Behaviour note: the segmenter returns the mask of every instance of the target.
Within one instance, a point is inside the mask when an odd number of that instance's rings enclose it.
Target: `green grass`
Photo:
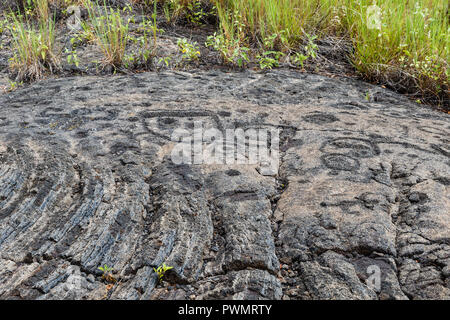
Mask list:
[[[168,22],[184,21],[193,24],[200,24],[215,14],[218,22],[218,29],[214,35],[208,38],[207,45],[219,51],[225,63],[242,67],[255,58],[261,68],[270,68],[278,66],[281,58],[303,67],[317,56],[316,43],[323,38],[341,38],[352,46],[348,58],[358,72],[371,81],[386,85],[417,98],[422,97],[439,104],[449,97],[449,53],[450,31],[448,0],[209,0],[132,0],[133,4],[147,8],[146,14],[152,19],[153,47],[145,32],[143,38],[144,52],[153,52],[156,45],[156,7]],[[18,70],[23,78],[40,78],[45,70],[52,69],[57,65],[54,50],[55,27],[48,10],[48,1],[54,4],[67,4],[82,3],[88,8],[89,16],[86,32],[90,32],[104,54],[106,63],[118,67],[123,64],[129,38],[128,22],[123,19],[123,12],[102,6],[100,10],[95,9],[90,0],[29,0],[34,2],[33,10],[39,18],[37,23],[32,23],[21,15],[12,15],[11,27],[16,55],[12,62],[12,67]],[[379,23],[371,24],[370,8],[375,2],[380,10]]]
[[[215,0],[218,11],[221,37],[225,37],[224,43],[230,43],[234,48],[238,46],[249,47],[256,44],[259,50],[276,50],[286,53],[299,52],[310,35],[321,37],[326,36],[342,36],[352,43],[353,51],[349,59],[358,71],[368,79],[389,85],[399,90],[430,98],[448,98],[449,74],[449,39],[450,35],[447,0],[381,0],[375,1],[381,10],[380,25],[373,28],[368,15],[368,7],[374,3],[372,0]]]
[[[406,85],[398,85],[402,91],[409,92],[419,89],[422,95],[426,96],[443,94],[445,89],[449,84],[449,47],[450,37],[449,20],[447,12],[449,3],[445,0],[430,0],[410,1],[388,0],[376,1],[381,9],[381,22],[378,28],[369,28],[367,22],[367,9],[371,2],[367,0],[358,2],[346,0],[342,16],[342,22],[346,29],[349,30],[354,49],[351,59],[356,69],[369,78],[387,83],[406,81]]]
[[[47,0],[34,0],[34,4],[37,9],[37,21],[32,21],[30,17],[21,14],[11,13],[9,17],[9,27],[13,40],[13,45],[14,55],[10,62],[10,66],[13,71],[17,73],[16,81],[30,81],[42,78],[47,71],[51,73],[59,68],[59,62],[57,54],[55,52],[55,24],[49,13]]]
[[[139,6],[147,12],[153,13],[154,6],[155,2],[161,10],[167,22],[174,23],[183,19],[195,25],[203,24],[212,13],[213,1],[207,0],[155,0],[157,1],[149,0],[131,0],[131,3]]]
[[[88,21],[86,32],[92,32],[93,37],[100,48],[104,56],[104,64],[114,66],[115,68],[120,67],[123,63],[127,45],[129,30],[129,23],[121,16],[121,10],[117,9],[107,8],[105,4],[102,8],[97,5],[98,11],[94,6],[94,4],[89,0],[84,1],[89,14],[89,23]]]
[[[241,18],[241,23],[245,26],[245,30],[251,41],[258,41],[262,44],[264,39],[273,35],[277,35],[280,43],[283,37],[285,40],[280,49],[294,47],[300,43],[305,37],[305,33],[321,33],[328,27],[331,15],[333,1],[329,0],[266,0],[219,0],[215,2],[218,9],[219,19],[224,32],[227,33],[233,18],[239,15]]]

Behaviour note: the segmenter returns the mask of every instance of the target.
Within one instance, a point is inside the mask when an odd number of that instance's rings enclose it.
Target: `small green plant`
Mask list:
[[[308,58],[309,57],[301,53],[295,53],[292,57],[291,59],[295,65],[300,65],[303,69],[304,67],[304,63]]]
[[[23,82],[20,82],[12,81],[8,79],[9,86],[6,90],[7,92],[11,92],[15,90],[20,86],[23,85]]]
[[[162,57],[158,60],[158,64],[162,65],[166,65],[164,66],[169,67],[170,62],[172,59],[171,57],[167,56],[163,57]]]
[[[151,28],[153,32],[153,40],[154,46],[156,49],[157,43],[157,25],[156,21],[157,17],[157,2],[158,1],[154,0],[154,6],[152,16],[153,21],[152,28]]]
[[[285,52],[289,51],[289,41],[287,36],[287,32],[286,30],[282,30],[278,33],[274,33],[265,37],[262,42],[263,42],[263,46],[261,47],[267,51],[278,51]]]
[[[153,36],[153,45],[155,48],[157,44],[156,39],[157,41],[157,34],[160,33],[164,33],[164,30],[158,28],[155,20],[151,21],[144,18],[144,19],[140,24],[138,30],[139,32],[143,34],[146,39],[151,35]]]
[[[291,61],[296,65],[300,65],[303,69],[304,67],[304,62],[309,59],[311,58],[313,59],[317,58],[317,51],[318,47],[316,43],[314,41],[317,37],[306,34],[307,38],[307,43],[304,47],[304,53],[297,52],[291,57]]]
[[[80,22],[81,29],[77,32],[71,37],[70,41],[72,48],[74,48],[81,45],[82,44],[93,42],[95,41],[95,36],[91,28],[87,22],[83,21]]]
[[[103,272],[103,275],[109,274],[115,269],[108,267],[108,265],[106,264],[103,266],[97,268]]]
[[[257,55],[257,58],[261,69],[271,69],[274,67],[278,67],[279,65],[280,58],[285,55],[281,52],[277,51],[267,51]]]
[[[191,61],[198,60],[200,56],[199,45],[195,42],[190,42],[185,38],[181,38],[183,39],[178,39],[177,44],[182,54],[182,59],[189,62]]]
[[[158,276],[158,281],[161,282],[162,282],[166,272],[174,267],[168,266],[164,263],[162,265],[157,268],[153,268],[153,269],[156,273]]]
[[[108,267],[108,266],[106,263],[103,267],[99,267],[97,268],[103,272],[102,276],[103,280],[104,278],[107,282],[114,283],[118,280],[112,275],[112,271],[115,269]]]
[[[192,0],[194,1],[189,1],[186,6],[187,10],[186,16],[189,21],[194,24],[200,25],[201,24],[203,19],[208,15],[204,12],[202,8],[202,4],[201,0]]]
[[[183,10],[183,6],[179,0],[171,0],[169,1],[164,1],[163,8],[164,15],[167,22],[172,22],[176,20],[182,11]]]
[[[151,21],[144,18],[137,29],[138,36],[133,35],[129,35],[127,39],[134,44],[138,46],[138,50],[130,54],[125,54],[123,62],[125,68],[137,68],[141,67],[145,68],[150,66],[149,65],[153,63],[153,59],[156,55],[157,51],[156,33],[164,33],[164,30],[157,27],[155,20]]]
[[[213,47],[216,51],[220,52],[224,62],[233,65],[235,65],[241,68],[245,66],[249,62],[248,52],[250,49],[246,47],[240,45],[239,41],[235,39],[228,40],[223,33],[214,33],[214,35],[208,37],[205,45],[208,47]]]
[[[306,54],[307,56],[312,58],[313,59],[317,58],[317,51],[318,47],[316,43],[314,42],[317,38],[318,37],[314,35],[314,36],[307,34],[306,33],[307,39],[307,45],[303,48],[305,48]]]
[[[1,21],[0,19],[0,35],[3,34],[3,33],[7,28],[8,21],[6,19],[2,19]]]
[[[70,50],[66,48],[65,51],[67,54],[67,63],[71,65],[75,65],[78,69],[79,65],[79,61],[76,50]]]

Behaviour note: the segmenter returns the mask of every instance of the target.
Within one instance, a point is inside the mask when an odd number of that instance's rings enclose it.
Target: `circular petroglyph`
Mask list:
[[[179,123],[178,122],[176,118],[168,117],[160,117],[162,118],[158,118],[157,121],[159,128],[165,128],[168,126],[175,126]]]
[[[215,128],[222,129],[221,123],[216,115],[207,111],[162,110],[158,111],[147,111],[140,113],[140,117],[145,119],[144,124],[145,129],[150,133],[158,137],[166,140],[170,140],[174,133],[174,130],[178,130],[177,136],[178,135],[183,132],[182,136],[186,135],[187,136],[192,135],[194,129],[204,130],[210,128]]]
[[[323,124],[332,123],[340,120],[335,116],[330,114],[317,113],[313,113],[315,114],[310,114],[303,117],[302,118],[305,122],[317,124]]]
[[[238,176],[242,174],[237,170],[231,169],[229,171],[228,169],[225,173],[229,176]]]
[[[343,137],[341,138],[337,138],[327,142],[321,149],[321,151],[328,154],[333,153],[338,153],[347,155],[351,157],[360,158],[369,158],[374,156],[380,154],[378,146],[369,140],[357,138]]]
[[[344,171],[356,171],[359,167],[359,162],[358,160],[346,155],[340,154],[328,154],[322,156],[321,159],[325,166],[330,169]]]

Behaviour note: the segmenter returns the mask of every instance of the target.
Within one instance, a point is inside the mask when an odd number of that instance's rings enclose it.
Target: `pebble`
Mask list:
[[[95,282],[95,278],[94,275],[90,274],[87,276],[87,281],[91,283],[94,283]]]

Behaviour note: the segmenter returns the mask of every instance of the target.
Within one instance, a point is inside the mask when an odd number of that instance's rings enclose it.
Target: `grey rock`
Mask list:
[[[450,299],[449,277],[450,255],[450,163],[449,154],[450,116],[427,109],[389,91],[350,79],[330,79],[322,76],[278,70],[264,73],[245,72],[227,73],[216,71],[149,73],[122,76],[49,79],[0,96],[0,299],[374,299]],[[175,144],[171,137],[176,129],[193,130],[195,120],[215,129],[280,129],[280,157],[278,170],[263,171],[259,164],[175,164],[170,156]],[[117,283],[109,286],[98,267],[106,264],[113,268]],[[154,269],[164,263],[174,267],[165,274],[163,285],[159,284]],[[376,103],[363,98],[369,89],[379,97]]]

